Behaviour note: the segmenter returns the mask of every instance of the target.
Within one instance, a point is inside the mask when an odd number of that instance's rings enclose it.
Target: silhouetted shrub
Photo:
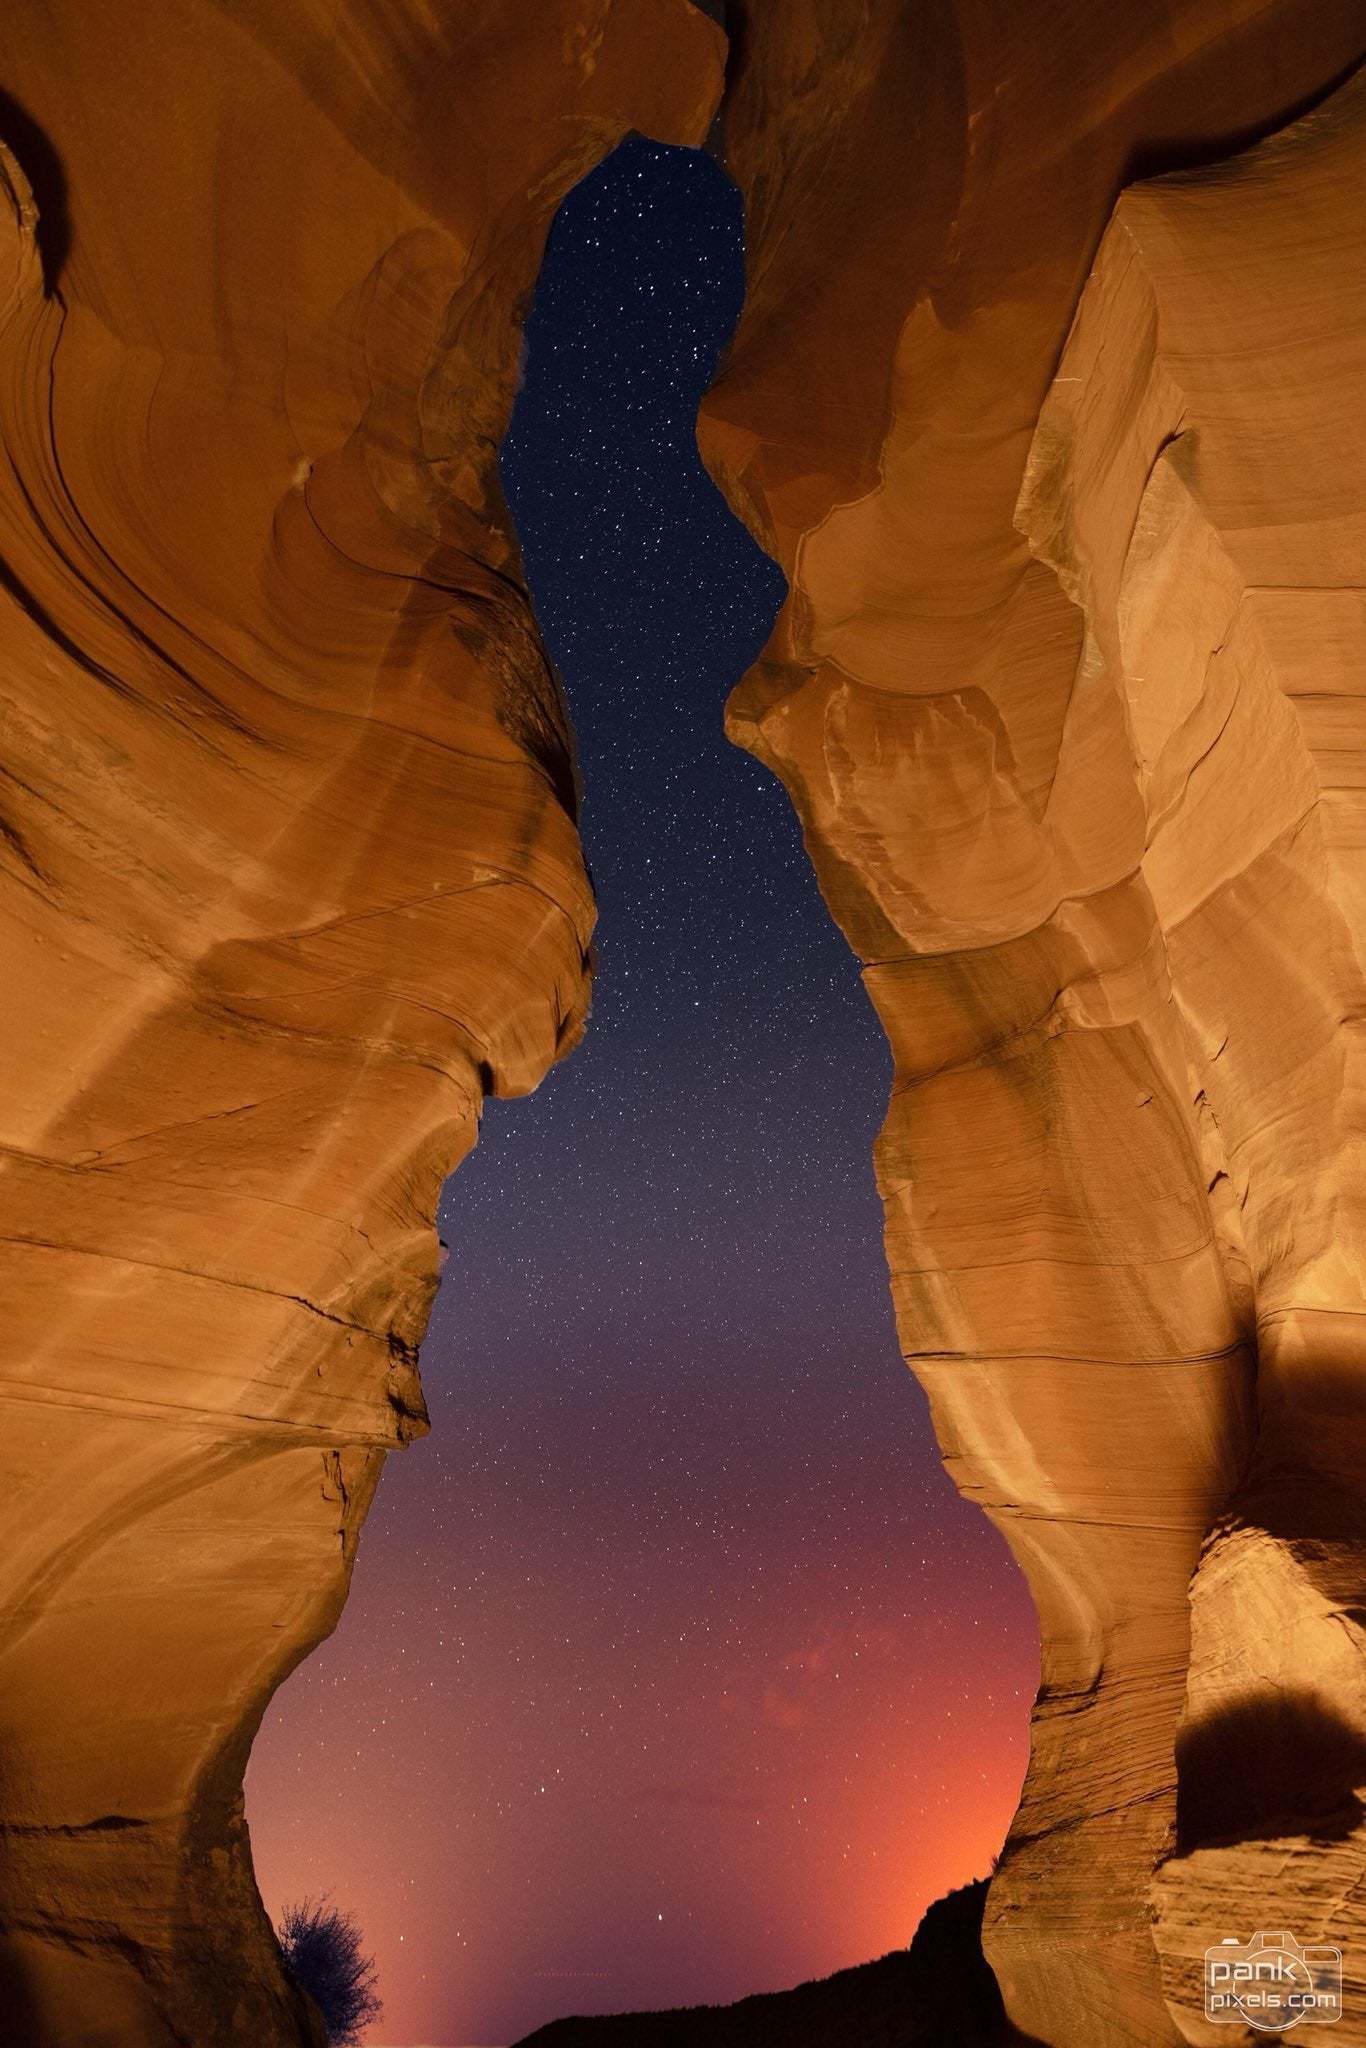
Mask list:
[[[309,1897],[285,1910],[277,1931],[285,1963],[294,1981],[312,1998],[325,2020],[330,2048],[354,2048],[363,2030],[383,2010],[375,1989],[377,1974],[373,1958],[362,1955],[360,1931],[353,1917],[330,1904],[326,1896],[315,1900]]]

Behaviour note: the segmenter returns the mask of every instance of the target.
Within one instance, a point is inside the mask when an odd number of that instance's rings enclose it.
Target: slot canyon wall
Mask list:
[[[0,21],[0,419],[4,1048],[0,1706],[0,2040],[27,2048],[299,2043],[322,2038],[285,1979],[252,1876],[240,1801],[246,1752],[272,1689],[334,1624],[383,1454],[425,1427],[415,1354],[438,1274],[434,1211],[442,1181],[472,1143],[484,1091],[525,1092],[576,1038],[585,1013],[592,903],[577,844],[571,740],[521,579],[495,469],[517,377],[518,327],[557,201],[629,129],[692,145],[705,136],[722,84],[722,33],[683,0],[429,8],[88,0],[17,0]]]
[[[1015,2024],[1056,2048],[1229,2039],[1203,2018],[1203,1948],[1264,1926],[1348,1948],[1343,2041],[1366,2041],[1361,1935],[1366,1706],[1362,1653],[1361,1187],[1357,1021],[1362,1011],[1360,766],[1366,489],[1353,430],[1365,384],[1366,90],[1358,83],[1251,155],[1225,156],[1329,87],[1360,54],[1361,22],[1334,8],[1176,5],[836,10],[782,2],[733,8],[725,158],[747,197],[749,293],[727,367],[703,407],[703,454],[792,585],[769,647],[732,697],[727,728],[788,783],[828,902],[861,960],[897,1064],[877,1161],[898,1327],[958,1485],[996,1520],[1028,1575],[1041,1620],[1043,1673],[1024,1797],[989,1900],[984,1940]],[[1129,188],[1136,172],[1209,165]]]
[[[1002,1526],[1033,1584],[1045,1646],[1030,1779],[988,1909],[987,1946],[1016,2024],[1056,2048],[1228,2040],[1192,2003],[1205,1942],[1284,1922],[1306,1941],[1359,1926],[1366,1715],[1361,1682],[1357,1079],[1362,483],[1353,443],[1366,357],[1356,313],[1366,212],[1361,14],[1352,0],[1145,0],[1134,6],[773,0],[731,7],[723,155],[746,197],[751,285],[740,329],[698,429],[711,470],[792,585],[771,644],[731,701],[730,730],[781,774],[895,1051],[897,1083],[877,1156],[900,1329],[957,1481]],[[496,480],[525,302],[558,198],[628,130],[700,144],[721,98],[726,36],[686,0],[488,0],[473,9],[182,0],[153,14],[98,0],[15,0],[0,26],[0,422],[0,880],[6,965],[0,1687],[0,1996],[26,2044],[308,2043],[317,2022],[287,1988],[252,1880],[239,1792],[247,1749],[271,1691],[334,1623],[382,1457],[424,1427],[415,1356],[437,1276],[436,1193],[474,1139],[482,1094],[530,1089],[582,1028],[593,908],[575,837],[572,740],[533,622]],[[1366,2042],[1360,1943],[1351,1992],[1337,2040]]]

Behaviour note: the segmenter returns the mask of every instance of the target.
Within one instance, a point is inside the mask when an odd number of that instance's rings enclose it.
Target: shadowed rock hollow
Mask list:
[[[1360,10],[1308,0],[898,5],[734,5],[723,153],[747,200],[750,298],[699,430],[708,463],[792,586],[769,648],[732,698],[729,729],[787,781],[830,907],[862,960],[898,1066],[877,1160],[900,1329],[956,1480],[1005,1530],[1035,1589],[1045,1648],[1030,1779],[986,1912],[984,1941],[1014,2025],[1057,2048],[1229,2041],[1199,2015],[1202,1948],[1267,1924],[1342,1943],[1353,1975],[1337,2043],[1363,2043],[1359,1074],[1364,484],[1356,444],[1366,360],[1359,310],[1366,161]],[[593,908],[575,836],[573,751],[496,485],[523,308],[557,199],[629,129],[697,144],[719,103],[726,37],[687,1],[491,0],[475,9],[189,1],[131,18],[108,0],[16,0],[0,26],[0,420],[0,893],[5,1005],[3,1615],[0,1625],[0,1985],[19,2040],[50,2047],[310,2042],[317,2022],[285,1984],[251,1874],[239,1784],[270,1691],[334,1623],[382,1456],[425,1426],[415,1358],[435,1282],[438,1187],[473,1141],[482,1094],[530,1089],[581,1029]]]

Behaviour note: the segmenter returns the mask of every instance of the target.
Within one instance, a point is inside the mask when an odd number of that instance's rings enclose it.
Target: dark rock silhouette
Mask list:
[[[995,1979],[982,1954],[980,1937],[987,1882],[982,1880],[953,1892],[930,1906],[908,1948],[782,1992],[752,1996],[729,2006],[701,2006],[662,2012],[562,2019],[536,2030],[516,2048],[951,2048],[1029,2048],[1028,2039],[1009,2028]]]

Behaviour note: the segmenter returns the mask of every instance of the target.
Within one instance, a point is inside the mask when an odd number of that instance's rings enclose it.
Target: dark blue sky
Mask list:
[[[526,373],[502,465],[539,617],[569,694],[586,792],[582,829],[600,903],[595,1003],[586,1041],[530,1100],[487,1106],[479,1149],[446,1187],[440,1221],[452,1253],[421,1363],[435,1430],[386,1471],[339,1634],[285,1688],[253,1761],[252,1824],[265,1893],[332,1887],[380,1947],[388,2043],[507,2042],[553,2013],[737,1997],[864,1959],[908,1938],[927,1899],[985,1868],[1014,1805],[1035,1671],[1032,1614],[1001,1542],[944,1478],[920,1393],[897,1353],[870,1161],[891,1063],[853,960],[822,905],[785,791],[722,732],[725,695],[767,636],[784,581],[729,513],[695,455],[693,416],[741,303],[739,198],[708,156],[631,141],[570,195],[553,230],[526,337]],[[333,1844],[333,1868],[310,1866],[320,1834]]]
[[[697,459],[692,422],[743,295],[738,195],[708,157],[636,141],[577,192],[556,226],[526,335],[526,374],[502,465],[543,631],[568,687],[586,793],[582,829],[600,908],[594,1013],[585,1046],[527,1105],[491,1105],[479,1165],[447,1190],[452,1243],[460,1246],[466,1312],[478,1326],[485,1273],[499,1298],[485,1341],[520,1342],[505,1316],[507,1259],[528,1290],[527,1313],[574,1319],[580,1365],[599,1386],[603,1362],[591,1347],[647,1344],[676,1366],[682,1345],[728,1378],[755,1345],[764,1359],[747,1370],[779,1371],[773,1339],[796,1340],[831,1309],[855,1342],[885,1354],[892,1341],[868,1158],[891,1068],[852,958],[821,904],[788,798],[774,776],[723,738],[725,693],[763,643],[785,590],[782,575],[731,516]]]

